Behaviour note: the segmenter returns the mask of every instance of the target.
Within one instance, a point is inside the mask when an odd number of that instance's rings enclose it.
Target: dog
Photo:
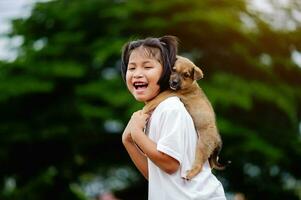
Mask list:
[[[209,159],[210,166],[215,169],[222,170],[226,166],[218,162],[218,156],[222,147],[222,141],[217,129],[214,110],[205,94],[199,86],[197,80],[203,78],[203,71],[188,59],[181,56],[177,56],[177,59],[174,66],[173,66],[169,82],[170,89],[164,91],[160,93],[155,98],[148,102],[146,104],[143,108],[143,112],[150,114],[155,109],[158,104],[167,98],[173,96],[178,96],[185,106],[192,118],[198,135],[197,148],[194,162],[191,169],[187,171],[186,179],[190,180],[200,172],[205,162]]]

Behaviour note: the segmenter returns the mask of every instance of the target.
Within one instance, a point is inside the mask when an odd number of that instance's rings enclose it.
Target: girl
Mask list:
[[[141,173],[149,182],[148,200],[226,200],[223,188],[221,184],[212,173],[208,162],[206,162],[201,173],[188,182],[185,178],[186,171],[190,169],[193,163],[197,140],[197,134],[191,117],[178,97],[169,97],[158,105],[151,116],[143,114],[141,110],[133,114],[124,131],[122,137],[122,141],[128,153],[135,165]],[[122,76],[126,83],[127,87],[136,100],[146,103],[156,97],[159,93],[169,88],[169,84],[170,70],[175,63],[177,51],[177,41],[175,37],[171,36],[165,36],[160,38],[148,38],[127,43],[123,48],[122,59]]]

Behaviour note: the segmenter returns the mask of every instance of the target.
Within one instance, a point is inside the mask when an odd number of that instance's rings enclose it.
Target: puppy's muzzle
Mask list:
[[[169,84],[171,89],[174,90],[179,90],[181,87],[181,83],[180,79],[170,79]]]

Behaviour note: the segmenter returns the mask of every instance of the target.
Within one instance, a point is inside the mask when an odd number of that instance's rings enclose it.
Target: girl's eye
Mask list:
[[[132,71],[136,68],[132,67],[128,67],[129,72],[130,71]]]
[[[151,66],[146,66],[145,69],[150,69],[154,67]]]

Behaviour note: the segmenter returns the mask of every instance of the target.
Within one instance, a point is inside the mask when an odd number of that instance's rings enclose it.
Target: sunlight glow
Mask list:
[[[301,14],[300,10],[296,10],[294,7],[294,3],[298,3],[297,2],[290,0],[280,0],[276,1],[270,0],[248,0],[248,2],[247,9],[252,13],[260,16],[260,18],[266,22],[271,25],[271,27],[277,30],[290,31],[294,31],[299,27],[301,26],[300,21],[301,23]]]
[[[295,49],[294,49],[291,54],[291,58],[296,65],[301,68],[301,52],[300,52]]]
[[[299,123],[299,135],[301,139],[301,120]]]

